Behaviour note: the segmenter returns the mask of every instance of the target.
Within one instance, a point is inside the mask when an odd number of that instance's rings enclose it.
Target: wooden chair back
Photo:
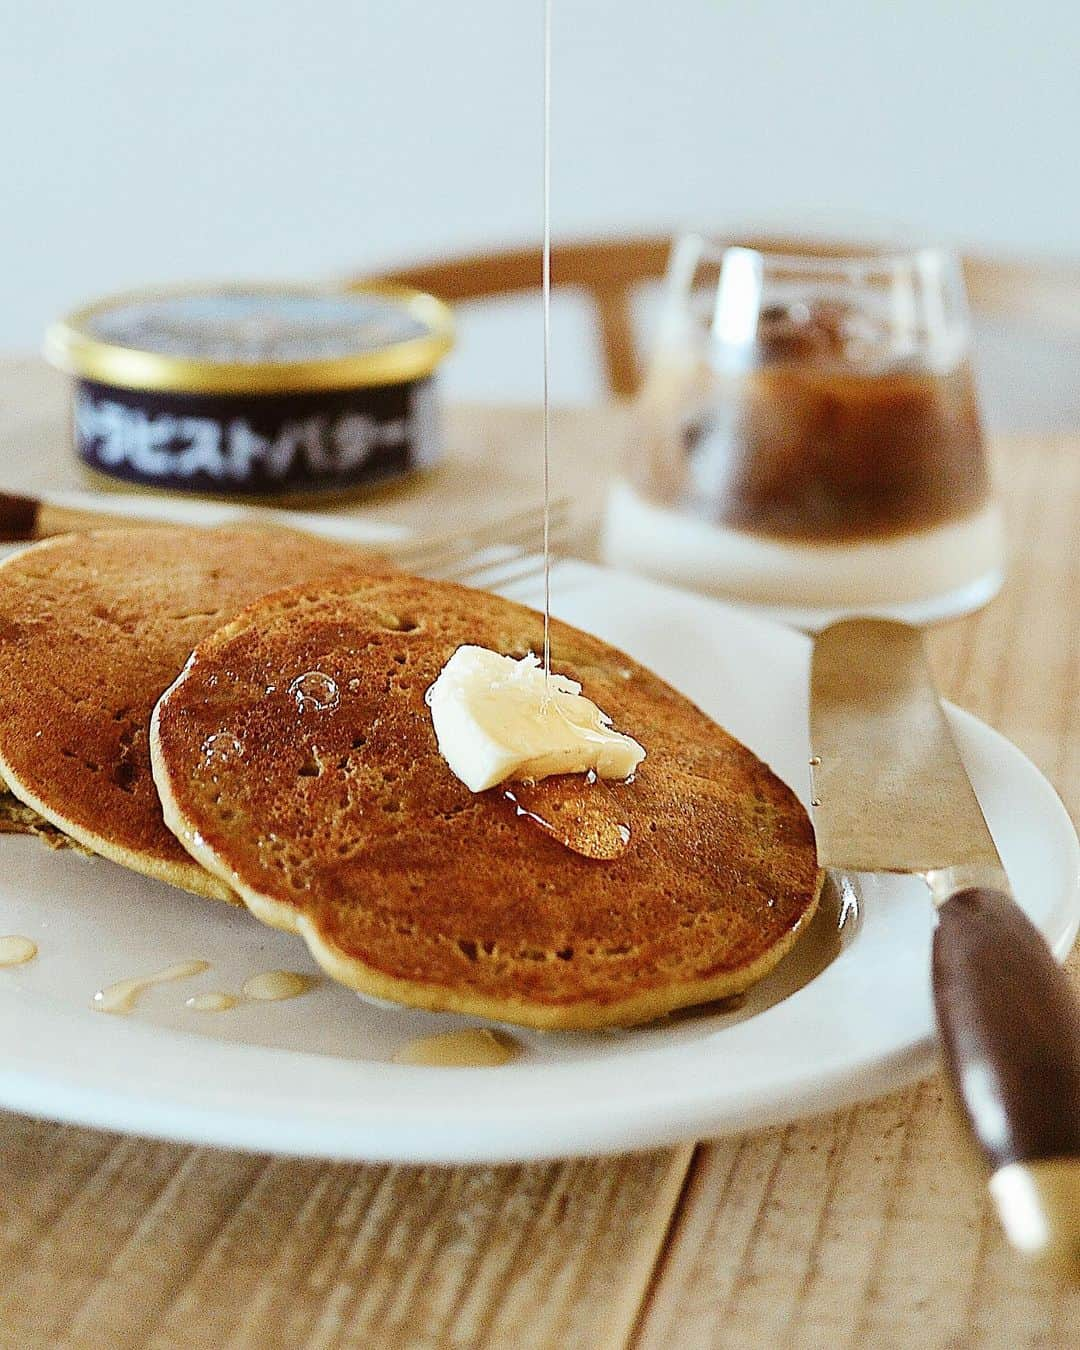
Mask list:
[[[673,237],[666,235],[603,238],[555,244],[552,250],[552,284],[559,289],[575,289],[587,294],[595,309],[598,339],[608,391],[618,397],[630,397],[638,388],[643,364],[631,315],[635,289],[664,275]],[[962,261],[972,311],[976,316],[1031,319],[1060,334],[1080,335],[1080,265],[1074,262],[1006,260],[967,254]],[[346,284],[359,285],[373,281],[395,282],[434,294],[451,303],[463,303],[538,290],[541,283],[541,247],[527,246],[418,263],[363,277],[350,278]],[[739,240],[752,246],[796,252],[807,248],[807,240],[769,237]]]

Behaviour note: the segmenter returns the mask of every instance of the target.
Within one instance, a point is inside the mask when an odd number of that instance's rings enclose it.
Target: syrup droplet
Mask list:
[[[230,763],[242,757],[244,750],[242,743],[232,733],[221,731],[207,737],[202,746],[202,752],[205,763],[209,765],[216,763]]]
[[[739,1010],[744,1006],[747,996],[744,991],[726,997],[708,1002],[675,1009],[644,1025],[660,1028],[667,1025],[690,1021],[706,1020],[714,1016],[730,1014]]]
[[[242,992],[245,998],[255,1001],[277,1001],[300,996],[313,987],[316,982],[313,977],[295,972],[283,971],[268,971],[249,978],[243,985]]]
[[[821,758],[815,755],[810,757],[809,762],[810,766],[817,766],[821,764]]]
[[[38,953],[38,946],[32,939],[18,935],[0,936],[0,967],[14,966],[24,964],[32,960]]]
[[[337,684],[333,678],[320,671],[309,671],[295,678],[289,686],[289,692],[294,696],[299,711],[303,712],[308,710],[323,711],[331,711],[337,707],[340,701],[340,692]]]
[[[208,970],[211,963],[201,960],[194,960],[173,965],[151,975],[119,981],[96,991],[91,1007],[102,1012],[124,1015],[133,1011],[141,994],[154,985],[190,977]]]
[[[204,1012],[223,1012],[236,1007],[239,1001],[236,996],[223,992],[212,991],[192,996],[185,1001],[185,1006],[195,1011]]]
[[[493,1067],[505,1064],[521,1056],[525,1050],[522,1043],[507,1033],[486,1028],[471,1028],[462,1030],[432,1035],[411,1040],[394,1052],[392,1058],[395,1063],[431,1067]]]
[[[591,770],[583,781],[575,776],[556,776],[534,784],[517,783],[503,791],[504,798],[512,804],[518,817],[526,818],[574,852],[595,860],[613,860],[625,852],[631,841],[631,828],[617,796]]]

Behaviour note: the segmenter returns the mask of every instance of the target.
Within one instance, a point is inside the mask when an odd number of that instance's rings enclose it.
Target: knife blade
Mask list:
[[[937,910],[930,975],[946,1070],[991,1171],[989,1187],[1008,1237],[1024,1254],[1052,1261],[1080,1281],[1080,1005],[1043,939],[1012,898],[1003,865],[958,751],[931,676],[920,631],[903,624],[873,619],[851,619],[822,630],[814,639],[810,699],[812,805],[820,865],[842,871],[908,873],[925,877]]]
[[[1007,885],[1004,869],[969,779],[963,767],[927,665],[921,633],[907,625],[872,619],[846,621],[823,631],[815,640],[811,682],[811,727],[814,818],[820,864],[827,868],[924,874],[964,866],[980,869],[1003,890]]]

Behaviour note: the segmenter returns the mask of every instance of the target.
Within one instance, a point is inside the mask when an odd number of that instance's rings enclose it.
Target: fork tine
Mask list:
[[[486,560],[475,555],[472,559],[460,562],[440,573],[440,579],[453,580],[477,589],[496,589],[525,579],[543,572],[542,531],[537,535],[532,548],[519,549],[502,557],[493,557]],[[551,532],[550,543],[554,551],[570,539],[570,531],[566,527]]]
[[[453,579],[473,589],[500,591],[534,577],[541,575],[543,571],[543,555],[531,554],[508,560],[503,564],[484,568],[474,572],[465,572]]]
[[[397,562],[408,569],[422,574],[469,566],[480,556],[489,551],[507,549],[534,549],[542,545],[543,525],[534,518],[509,527],[505,525],[497,531],[492,530],[479,537],[469,536],[430,546],[397,557]],[[555,514],[551,522],[552,531],[561,533],[568,528],[568,516],[561,511]]]
[[[509,516],[463,533],[459,532],[421,540],[411,548],[397,549],[393,557],[402,569],[423,572],[444,568],[474,559],[485,547],[504,546],[528,547],[539,532],[542,538],[542,519],[534,508],[517,512]],[[570,501],[566,498],[560,498],[551,504],[551,529],[565,529],[570,513]]]
[[[543,527],[537,527],[528,533],[521,533],[513,544],[493,545],[466,556],[442,559],[437,566],[425,569],[423,575],[450,580],[456,580],[486,573],[493,569],[503,568],[526,557],[542,554],[543,544]],[[570,536],[568,523],[561,522],[550,530],[550,542],[553,548],[564,544]]]

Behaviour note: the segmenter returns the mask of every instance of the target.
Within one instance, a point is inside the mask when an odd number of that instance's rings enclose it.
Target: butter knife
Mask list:
[[[937,911],[932,953],[933,995],[945,1064],[955,1092],[990,1171],[989,1189],[1006,1233],[1015,1247],[1031,1257],[1048,1259],[1080,1279],[1080,1005],[1044,940],[1011,896],[1008,879],[952,736],[928,667],[922,635],[906,624],[855,618],[827,627],[815,637],[811,678],[812,805],[820,866],[841,871],[922,874]]]

